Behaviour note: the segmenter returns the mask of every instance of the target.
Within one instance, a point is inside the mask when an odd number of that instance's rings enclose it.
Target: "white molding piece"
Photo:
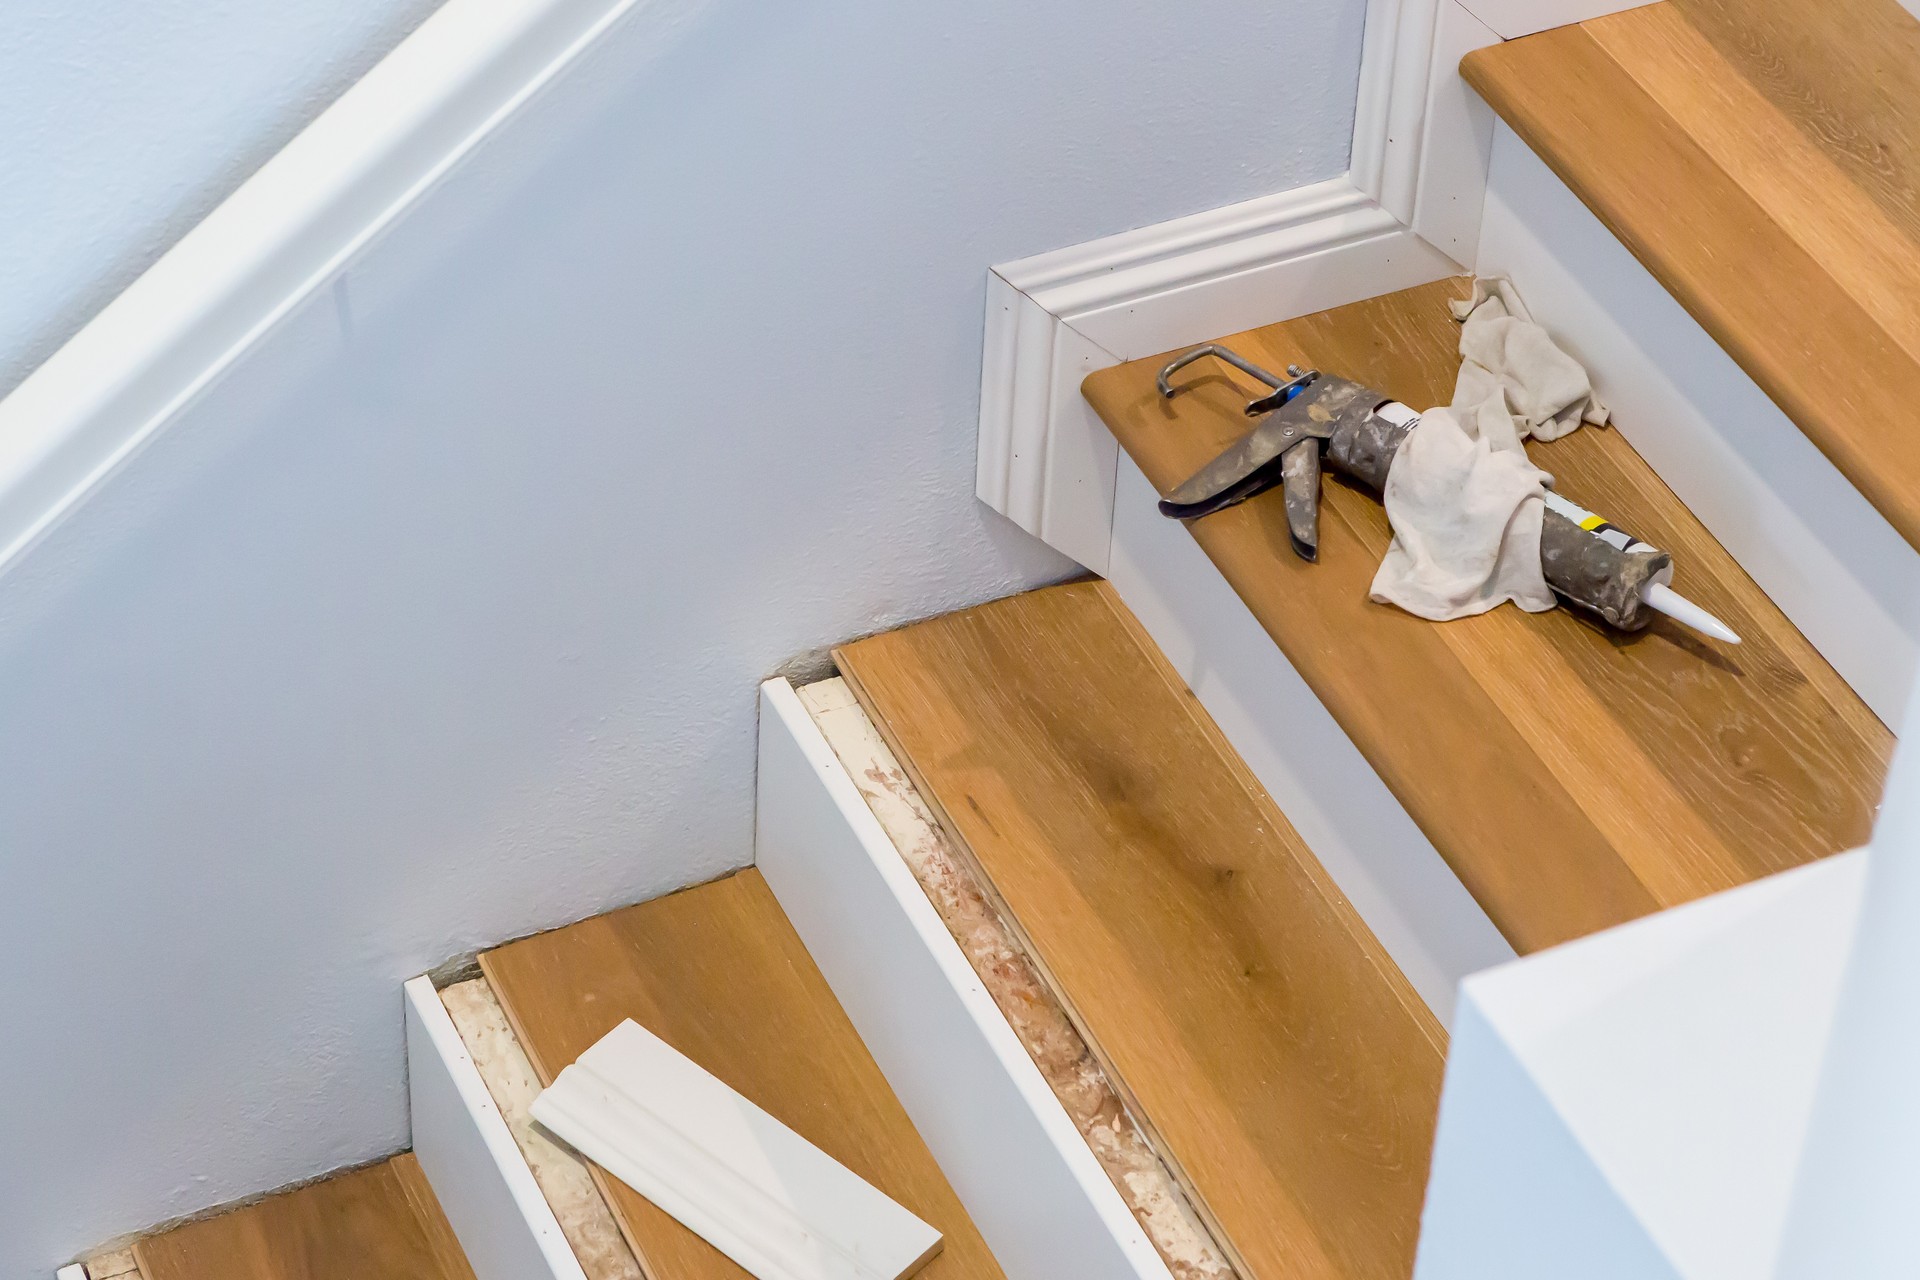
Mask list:
[[[1508,40],[1644,6],[1655,0],[1463,0],[1464,5],[1502,39]]]
[[[585,1276],[430,979],[422,975],[404,985],[409,1094],[414,1152],[479,1280],[585,1280]]]
[[[1492,115],[1456,74],[1460,57],[1499,38],[1454,0],[1372,0],[1368,11],[1349,175],[996,266],[989,275],[983,350],[977,493],[983,502],[1087,568],[1104,573],[1111,538],[1117,445],[1078,390],[1086,375],[1113,364],[1402,289],[1471,269],[1492,132]]]
[[[329,283],[355,254],[474,147],[636,5],[640,0],[450,0],[0,403],[0,570],[61,519],[302,299]]]
[[[1479,257],[1484,270],[1512,277],[1533,313],[1591,372],[1623,435],[1885,724],[1900,725],[1920,662],[1920,552],[1908,544],[1522,140],[1503,124],[1497,133]]]
[[[1429,208],[1454,203],[1453,196],[1471,205],[1484,185],[1484,162],[1476,169],[1462,161],[1473,153],[1472,140],[1448,133],[1464,126],[1470,135],[1484,134],[1492,115],[1465,87],[1457,72],[1459,59],[1472,49],[1499,42],[1499,37],[1454,0],[1370,0],[1367,13],[1348,179],[1399,222],[1422,232],[1417,216],[1424,192]]]
[[[1079,393],[1085,376],[1111,364],[1455,274],[1460,268],[1342,178],[995,267],[990,276],[983,356],[977,493],[990,506],[1087,568],[1103,572],[1112,522],[1112,485],[1118,445]]]
[[[1153,488],[1130,459],[1121,458],[1116,521],[1108,579],[1436,1016],[1450,1022],[1458,984],[1469,974],[1512,960],[1515,953],[1417,825],[1181,524],[1158,515]]]
[[[55,1280],[90,1280],[82,1264],[76,1263],[57,1269]]]
[[[680,1222],[760,1280],[901,1280],[919,1270],[944,1244],[941,1233],[643,1026],[627,1018],[561,1071],[532,1104],[532,1118]]]
[[[754,860],[1005,1272],[1012,1277],[1072,1276],[1080,1280],[1170,1280],[1167,1270],[790,685],[778,678],[762,685]]]

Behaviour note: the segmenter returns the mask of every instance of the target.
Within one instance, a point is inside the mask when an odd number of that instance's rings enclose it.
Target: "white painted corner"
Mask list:
[[[1168,1271],[951,936],[791,686],[782,679],[762,684],[755,862],[1008,1276],[1073,1276],[1091,1280],[1170,1280]]]
[[[1470,270],[1475,267],[1496,115],[1458,73],[1459,62],[1472,51],[1499,43],[1501,38],[1454,0],[1444,0],[1437,13],[1412,196],[1411,227],[1421,238]]]
[[[1654,0],[1462,0],[1463,4],[1503,40],[1513,39],[1643,6]]]
[[[409,1094],[414,1152],[479,1280],[586,1280],[585,1275],[430,979],[422,975],[404,987]]]
[[[1774,1275],[1867,876],[1867,854],[1857,850],[1578,940],[1475,977],[1465,985],[1454,1032],[1424,1215],[1416,1280],[1470,1280],[1509,1275],[1591,1280],[1627,1275],[1695,1280]]]
[[[983,502],[1090,570],[1105,572],[1110,548],[1117,445],[1080,396],[1079,382],[1099,368],[1426,283],[1468,269],[1477,246],[1493,126],[1492,114],[1457,74],[1460,57],[1500,38],[1455,0],[1374,0],[1368,6],[1350,171],[1348,175],[995,266],[990,275],[983,348],[977,494]]]

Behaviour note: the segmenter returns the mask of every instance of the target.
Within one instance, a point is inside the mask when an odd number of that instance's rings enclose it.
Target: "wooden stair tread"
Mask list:
[[[928,1280],[998,1280],[1003,1274],[761,876],[751,868],[723,879],[510,944],[481,956],[482,967],[543,1084],[626,1017],[649,1029],[943,1233],[944,1249],[918,1275]],[[647,1274],[673,1280],[740,1280],[749,1274],[628,1187],[596,1171],[610,1206]]]
[[[1465,77],[1912,545],[1920,548],[1920,435],[1911,418],[1920,389],[1920,194],[1920,24],[1895,0],[1668,0],[1487,48],[1464,59]]]
[[[210,1277],[243,1277],[247,1280],[317,1280],[322,1277],[352,1277],[356,1280],[473,1280],[474,1275],[415,1157],[406,1152],[387,1161],[316,1182],[137,1242],[132,1249],[144,1280],[206,1280]]]
[[[1085,582],[1029,593],[861,641],[835,654],[842,672],[1076,1022],[1246,1280],[1352,1277],[1404,1280],[1411,1266],[1444,1058],[1444,1032],[1106,583]]]
[[[1334,480],[1324,483],[1319,564],[1302,563],[1289,550],[1282,498],[1276,491],[1190,525],[1193,536],[1516,949],[1528,952],[1866,842],[1893,740],[1888,732],[1614,430],[1587,428],[1530,452],[1566,494],[1675,554],[1678,588],[1729,622],[1747,643],[1722,648],[1662,619],[1637,636],[1620,635],[1564,609],[1531,616],[1507,606],[1480,617],[1437,625],[1368,600],[1368,587],[1391,537],[1383,509],[1373,496]],[[1298,364],[1344,374],[1421,408],[1448,402],[1458,365],[1457,331],[1446,304],[1465,290],[1456,279],[1222,339],[1267,368]],[[1154,391],[1158,356],[1102,371],[1087,379],[1085,393],[1150,482],[1166,493],[1248,426],[1241,409],[1257,384],[1216,362],[1194,367],[1171,402]]]

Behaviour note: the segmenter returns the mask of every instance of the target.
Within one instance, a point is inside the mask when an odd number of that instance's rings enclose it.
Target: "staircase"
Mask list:
[[[1864,652],[1900,627],[1845,578],[1920,548],[1920,211],[1912,192],[1920,166],[1920,24],[1889,1],[1666,0],[1504,41],[1446,0],[1434,48],[1472,47],[1458,74],[1500,116],[1481,265],[1510,270],[1572,349],[1656,373],[1685,354],[1623,350],[1609,335],[1637,324],[1551,249],[1577,233],[1499,183],[1542,163],[1842,477],[1862,509],[1832,507],[1816,471],[1768,464],[1723,485],[1703,477],[1747,440],[1667,423],[1630,387],[1615,424],[1528,449],[1564,492],[1675,556],[1678,587],[1745,637],[1729,649],[1667,621],[1624,635],[1565,610],[1429,623],[1367,600],[1392,531],[1375,497],[1327,479],[1317,563],[1295,557],[1277,492],[1180,527],[1153,504],[1241,434],[1257,384],[1228,367],[1196,366],[1172,400],[1154,388],[1167,352],[1108,362],[1084,333],[1048,353],[1084,394],[1085,457],[1117,444],[1108,530],[1075,523],[1072,547],[1102,546],[1101,572],[845,643],[820,681],[763,685],[754,865],[691,888],[487,950],[458,980],[407,984],[415,1152],[157,1234],[87,1264],[85,1280],[211,1275],[732,1280],[747,1273],[647,1200],[538,1131],[526,1113],[535,1092],[625,1017],[650,1029],[943,1232],[929,1280],[1468,1280],[1774,1276],[1800,1210],[1801,1174],[1868,887],[1866,854],[1895,755],[1890,713],[1912,672]],[[1417,406],[1447,403],[1458,368],[1457,275],[1216,337],[1263,366],[1330,370]],[[1823,580],[1776,511],[1877,547]]]
[[[1920,385],[1920,206],[1915,197],[1920,141],[1911,106],[1920,87],[1920,22],[1891,0],[1777,3],[1760,0],[1670,0],[1479,50],[1461,64],[1466,79],[1583,200],[1910,544],[1920,545],[1920,439],[1900,427]]]

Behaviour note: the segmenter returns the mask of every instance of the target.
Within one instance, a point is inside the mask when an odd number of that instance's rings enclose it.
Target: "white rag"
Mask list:
[[[1553,478],[1530,462],[1521,443],[1529,435],[1551,441],[1584,423],[1605,424],[1607,415],[1582,367],[1553,343],[1504,279],[1476,280],[1472,299],[1455,304],[1455,316],[1463,320],[1460,349],[1463,360],[1451,406],[1426,411],[1394,456],[1383,497],[1394,538],[1371,586],[1371,598],[1436,621],[1480,614],[1509,601],[1532,613],[1554,608],[1556,600],[1545,582],[1539,553],[1545,490]]]

